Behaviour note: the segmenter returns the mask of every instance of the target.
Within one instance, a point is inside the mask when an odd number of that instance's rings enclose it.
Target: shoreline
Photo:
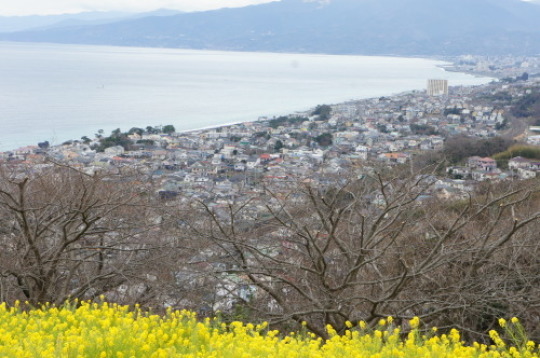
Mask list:
[[[148,62],[140,62],[145,65],[175,60],[174,57],[161,56],[164,52],[174,54],[225,54],[231,56],[223,60],[237,72],[225,73],[227,81],[215,82],[211,73],[210,80],[201,79],[200,86],[209,96],[206,104],[199,93],[199,101],[191,103],[192,97],[181,97],[185,92],[176,92],[178,76],[163,81],[168,87],[158,87],[152,81],[161,77],[169,68],[145,78],[134,77],[134,90],[125,81],[127,74],[120,72],[113,80],[97,76],[84,78],[63,98],[65,82],[46,82],[47,86],[53,85],[52,92],[42,99],[42,92],[25,92],[26,87],[16,88],[25,98],[22,103],[27,107],[19,111],[20,104],[14,99],[7,103],[4,117],[14,117],[5,129],[12,139],[6,142],[1,150],[5,152],[46,141],[56,145],[85,136],[93,138],[98,129],[104,129],[106,134],[118,127],[127,131],[130,127],[166,124],[173,124],[178,132],[187,133],[257,121],[262,117],[269,118],[304,113],[321,104],[330,104],[334,105],[384,96],[391,97],[406,92],[424,90],[428,78],[452,77],[451,72],[444,68],[452,63],[434,58],[316,54],[311,55],[274,53],[255,53],[216,51],[167,49],[141,48],[154,57]],[[55,59],[67,49],[71,57],[89,62],[85,54],[80,55],[80,49],[102,48],[104,46],[40,44],[48,49],[44,55],[37,48],[38,59]],[[113,69],[123,70],[117,66],[127,60],[142,61],[140,56],[116,54],[126,52],[126,48],[109,46],[114,52],[89,51],[93,55],[106,55],[108,62],[111,57],[116,61]],[[466,86],[486,83],[493,79],[459,72],[452,78],[448,78],[451,86],[455,83]],[[243,77],[235,77],[243,63],[252,63],[249,82]],[[12,43],[22,51],[15,51],[16,55],[34,53],[35,49],[27,43]],[[272,68],[264,67],[277,61],[279,65],[275,76]],[[196,73],[189,80],[188,84],[199,86]],[[318,78],[317,69],[324,65],[329,69]],[[235,93],[222,97],[220,91],[227,91],[229,85]],[[378,58],[387,58],[389,62],[382,64],[372,61]],[[218,87],[210,93],[204,89],[206,85]],[[140,97],[142,87],[144,92],[157,91],[157,96],[151,93]],[[185,102],[175,102],[170,96],[179,96]],[[32,86],[42,86],[43,79],[39,78]],[[337,58],[329,63],[320,57]],[[42,110],[40,115],[34,114],[37,105]],[[112,108],[113,99],[122,94]],[[261,79],[254,82],[254,91],[251,86],[252,79]],[[255,54],[255,58],[241,56]],[[209,56],[215,62],[219,57]],[[356,59],[369,59],[365,63]],[[272,92],[279,96],[268,97]],[[213,98],[217,95],[217,105]],[[117,103],[125,105],[118,108]],[[279,88],[285,89],[281,94]],[[300,94],[297,98],[291,95]],[[198,111],[196,106],[202,106]]]
[[[337,106],[373,100],[382,97],[389,98],[425,93],[426,89],[414,89],[386,95],[358,98],[354,98],[343,101],[332,103],[318,103],[305,110],[299,110],[278,115],[266,116],[260,116],[256,119],[252,120],[243,120],[213,125],[191,129],[179,130],[174,132],[177,136],[186,135],[192,133],[208,131],[219,128],[226,128],[251,123],[260,122],[258,123],[268,122],[273,119],[281,117],[290,117],[296,114],[301,115],[306,115],[318,106],[325,104],[331,106]],[[0,151],[0,153],[8,153],[17,151],[19,149],[36,146],[39,144],[35,143],[8,150]],[[58,144],[51,144],[50,147],[59,147],[68,142],[80,142],[80,139],[70,138]],[[489,83],[484,84],[474,85],[466,85],[448,86],[451,87],[474,87],[488,85]],[[156,128],[164,125],[160,124],[152,126]],[[483,78],[482,76],[478,76],[476,77]],[[82,135],[81,137],[88,136],[86,135]],[[145,127],[139,127],[144,129]]]
[[[275,118],[284,117],[290,117],[296,115],[304,115],[310,112],[319,105],[339,106],[364,101],[368,101],[383,97],[390,98],[423,93],[425,93],[427,89],[413,89],[388,95],[356,98],[346,100],[333,103],[318,103],[305,110],[298,110],[282,114],[269,116],[263,115],[259,116],[258,118],[253,120],[230,122],[223,124],[212,125],[198,128],[175,131],[175,134],[187,134],[195,132],[202,132],[214,129],[230,127],[249,123],[262,122],[267,122]],[[481,74],[453,71],[447,71],[450,72],[464,73],[479,78],[489,78],[493,81],[497,81],[499,79],[483,76]],[[449,88],[456,87],[475,87],[488,85],[492,82],[488,82],[483,84],[467,85],[457,85],[453,86],[449,85]],[[445,71],[448,69],[440,67]]]

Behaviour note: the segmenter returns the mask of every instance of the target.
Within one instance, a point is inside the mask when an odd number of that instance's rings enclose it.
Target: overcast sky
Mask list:
[[[68,13],[76,13],[88,11],[112,11],[135,12],[144,12],[159,9],[171,9],[185,11],[197,11],[208,10],[226,7],[238,7],[281,0],[0,0],[0,16],[37,15],[44,15]],[[521,0],[526,1],[540,3],[540,0]],[[331,1],[329,0],[304,0],[307,1]]]
[[[8,16],[23,15],[33,15],[38,14],[42,15],[68,13],[74,13],[86,11],[117,11],[140,12],[149,11],[157,9],[173,9],[185,11],[196,11],[207,10],[225,7],[245,6],[247,5],[264,3],[277,0],[0,0],[0,15]]]

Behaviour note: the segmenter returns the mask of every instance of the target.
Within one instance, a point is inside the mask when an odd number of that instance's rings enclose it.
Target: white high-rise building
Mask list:
[[[435,96],[448,95],[448,80],[434,79],[429,79],[427,83],[427,94],[430,96]]]

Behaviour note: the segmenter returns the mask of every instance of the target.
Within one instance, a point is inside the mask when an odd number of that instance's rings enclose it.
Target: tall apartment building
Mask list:
[[[448,95],[448,80],[434,79],[429,79],[427,83],[427,94],[430,96],[435,96]]]

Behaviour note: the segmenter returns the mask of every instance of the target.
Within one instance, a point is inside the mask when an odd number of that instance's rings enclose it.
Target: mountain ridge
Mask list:
[[[117,22],[125,20],[134,19],[151,16],[171,16],[181,13],[180,11],[165,9],[159,9],[150,12],[136,13],[112,11],[108,12],[95,11],[70,14],[44,15],[30,15],[8,16],[0,16],[0,32],[40,31],[58,27],[81,26],[90,26]]]
[[[152,16],[90,26],[77,26],[4,34],[0,34],[0,40],[70,43],[86,44],[247,51],[298,52],[375,55],[450,55],[473,54],[500,55],[510,54],[519,55],[540,54],[540,24],[536,19],[540,18],[540,5],[519,0],[389,0],[333,0],[329,2],[307,2],[300,0],[284,0],[240,8],[232,8],[159,17]]]

